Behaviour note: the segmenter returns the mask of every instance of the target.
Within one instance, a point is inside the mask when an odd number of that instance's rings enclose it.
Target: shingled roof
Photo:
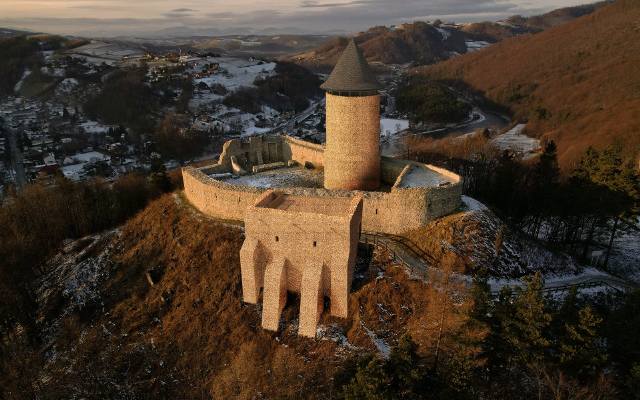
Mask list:
[[[331,92],[361,92],[376,91],[382,88],[374,75],[361,51],[353,39],[351,40],[338,61],[333,71],[328,79],[321,87],[323,90]]]

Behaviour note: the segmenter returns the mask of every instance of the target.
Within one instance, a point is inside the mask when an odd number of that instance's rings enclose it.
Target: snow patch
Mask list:
[[[509,150],[521,155],[525,158],[528,158],[534,155],[536,151],[540,148],[540,141],[537,139],[529,137],[523,134],[526,124],[518,124],[510,130],[492,140],[492,143],[501,150]]]
[[[31,75],[32,71],[28,69],[26,69],[23,73],[23,74],[20,80],[14,87],[14,92],[19,92],[21,89],[26,78]]]
[[[381,130],[381,135],[383,138],[388,137],[397,133],[405,130],[409,128],[409,121],[404,119],[394,119],[382,118],[380,122]]]
[[[382,339],[378,337],[374,332],[369,329],[361,321],[361,325],[377,349],[379,353],[384,359],[388,359],[391,353],[391,349],[389,345]]]
[[[482,49],[491,45],[491,43],[484,41],[480,41],[466,40],[465,42],[467,47],[467,51],[469,52],[473,52],[478,51]]]
[[[483,211],[488,210],[488,207],[479,201],[468,196],[463,195],[462,200],[467,211]]]

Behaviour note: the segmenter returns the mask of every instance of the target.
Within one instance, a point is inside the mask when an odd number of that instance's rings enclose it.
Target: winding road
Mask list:
[[[475,107],[467,120],[462,123],[429,130],[414,130],[410,129],[399,132],[381,143],[381,150],[383,155],[391,157],[405,157],[407,154],[407,139],[412,138],[438,138],[462,136],[474,132],[479,129],[489,128],[494,129],[502,129],[508,126],[510,122],[509,118],[503,115],[495,113]]]

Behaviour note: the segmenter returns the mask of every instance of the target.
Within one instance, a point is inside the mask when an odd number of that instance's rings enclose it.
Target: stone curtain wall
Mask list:
[[[363,231],[398,234],[421,227],[433,220],[456,211],[460,207],[461,201],[462,187],[456,174],[457,182],[444,187],[400,189],[395,189],[391,192],[332,191],[324,189],[290,188],[279,190],[284,193],[295,195],[323,197],[351,197],[358,193],[363,196]],[[244,221],[246,211],[265,190],[246,186],[236,186],[212,179],[198,169],[187,167],[182,170],[186,197],[197,209],[210,216],[227,220]],[[394,162],[393,167],[398,167]]]
[[[378,190],[380,182],[380,96],[338,96],[326,93],[326,138],[324,187],[328,189],[345,190]]]
[[[287,136],[284,136],[285,145],[283,147],[283,151],[284,161],[293,160],[303,165],[308,162],[312,164],[314,168],[319,169],[324,168],[324,146],[307,142]]]
[[[410,188],[400,188],[396,187],[403,171],[408,165],[425,166],[416,162],[382,157],[380,176],[383,183],[395,187],[389,192],[368,192],[341,190],[294,188],[281,189],[278,191],[294,195],[324,197],[353,197],[356,193],[363,196],[363,231],[397,234],[422,227],[430,221],[455,212],[461,205],[462,187],[459,176],[447,170],[430,165],[426,167],[439,173],[451,180],[452,184],[440,187]],[[241,156],[249,152],[249,158],[255,157],[259,154],[268,155],[268,146],[276,146],[281,161],[295,160],[302,165],[306,162],[310,162],[317,168],[323,168],[324,147],[286,136],[266,136],[253,138],[243,142],[237,138],[226,143],[218,164],[198,169],[187,167],[182,170],[186,197],[197,209],[210,216],[227,220],[244,221],[246,211],[266,189],[261,189],[248,186],[234,185],[213,179],[207,175],[230,172],[230,157]]]
[[[196,208],[205,214],[210,216],[227,220],[244,221],[245,212],[248,207],[254,204],[257,198],[264,190],[259,189],[246,186],[235,186],[213,179],[206,175],[200,170],[191,167],[183,168],[183,173],[184,191],[187,198]]]

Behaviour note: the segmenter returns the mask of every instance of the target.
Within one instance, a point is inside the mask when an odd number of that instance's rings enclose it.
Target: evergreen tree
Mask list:
[[[590,306],[586,306],[577,311],[577,320],[573,323],[567,321],[564,325],[564,333],[559,339],[559,361],[564,370],[574,376],[579,377],[594,377],[606,360],[606,355],[599,343],[599,336],[597,330],[602,321],[600,317],[596,315]]]
[[[166,172],[166,168],[163,163],[161,159],[157,157],[153,157],[151,160],[151,173],[149,177],[149,181],[153,187],[162,193],[170,192],[172,186],[171,182]]]
[[[360,361],[355,375],[349,384],[343,388],[343,395],[345,400],[380,400],[391,399],[392,394],[390,389],[391,379],[387,374],[382,361],[370,356],[364,358]]]

